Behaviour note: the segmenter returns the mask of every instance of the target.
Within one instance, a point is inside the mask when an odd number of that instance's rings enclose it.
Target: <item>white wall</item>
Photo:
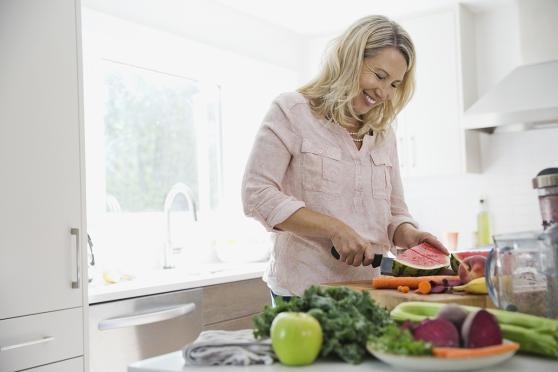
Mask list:
[[[532,189],[531,181],[539,171],[545,168],[558,166],[558,128],[518,132],[500,133],[482,136],[482,153],[485,171],[481,174],[469,174],[460,176],[419,178],[404,180],[406,199],[412,214],[418,220],[422,227],[444,239],[446,231],[458,231],[460,235],[460,248],[470,248],[473,244],[472,235],[476,228],[476,218],[479,197],[484,196],[488,201],[488,207],[493,219],[493,233],[502,233],[536,229],[541,229],[541,221],[536,190]]]
[[[558,33],[558,1],[554,0],[518,0],[518,7],[520,14],[519,24],[521,31],[520,40],[522,61],[527,64],[542,62],[555,59],[558,59],[558,44],[555,37]]]
[[[327,36],[319,36],[307,37],[304,41],[303,55],[302,62],[300,66],[299,83],[302,85],[308,82],[315,77],[316,77],[320,70],[328,47],[336,35],[329,35]]]

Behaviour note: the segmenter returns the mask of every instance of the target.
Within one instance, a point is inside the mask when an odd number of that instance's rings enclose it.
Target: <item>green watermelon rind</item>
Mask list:
[[[450,260],[448,256],[445,263],[429,266],[418,266],[403,262],[396,259],[393,260],[392,269],[392,276],[412,276],[414,277],[435,275],[439,273],[450,264]]]
[[[450,264],[452,269],[456,274],[458,271],[459,267],[461,263],[461,261],[457,256],[452,253],[450,256]]]

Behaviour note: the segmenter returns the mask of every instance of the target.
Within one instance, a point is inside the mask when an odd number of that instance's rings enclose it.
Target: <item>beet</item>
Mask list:
[[[409,320],[406,320],[401,324],[400,329],[403,330],[409,330],[412,334],[413,329],[417,326],[414,323]]]
[[[461,329],[463,323],[468,314],[468,312],[464,310],[461,306],[454,304],[445,304],[439,311],[436,318],[439,319],[444,319],[449,321],[455,325],[458,330]]]
[[[462,325],[461,333],[464,343],[464,347],[469,348],[476,348],[502,344],[502,337],[499,325],[494,315],[485,310],[477,310],[479,311],[469,313]]]
[[[430,342],[433,346],[442,347],[459,347],[459,334],[457,329],[454,324],[447,320],[443,319],[436,319],[432,320],[425,320],[412,331],[414,339]]]

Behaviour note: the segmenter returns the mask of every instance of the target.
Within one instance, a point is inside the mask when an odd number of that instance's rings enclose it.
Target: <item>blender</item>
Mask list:
[[[543,231],[536,231],[512,234],[494,235],[495,247],[488,256],[485,272],[489,294],[491,299],[496,306],[504,310],[517,311],[550,318],[558,319],[558,168],[547,168],[538,173],[532,181],[533,187],[538,190],[539,203],[542,219]]]
[[[543,222],[543,227],[545,230],[554,223],[558,223],[558,168],[546,168],[537,174],[537,175],[532,181],[533,187],[538,190],[538,196],[540,209]]]

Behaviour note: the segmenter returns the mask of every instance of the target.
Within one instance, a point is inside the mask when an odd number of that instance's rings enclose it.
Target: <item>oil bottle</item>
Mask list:
[[[477,237],[479,246],[486,246],[492,244],[492,236],[490,216],[488,210],[486,200],[482,197],[479,202],[479,211],[477,215]]]

